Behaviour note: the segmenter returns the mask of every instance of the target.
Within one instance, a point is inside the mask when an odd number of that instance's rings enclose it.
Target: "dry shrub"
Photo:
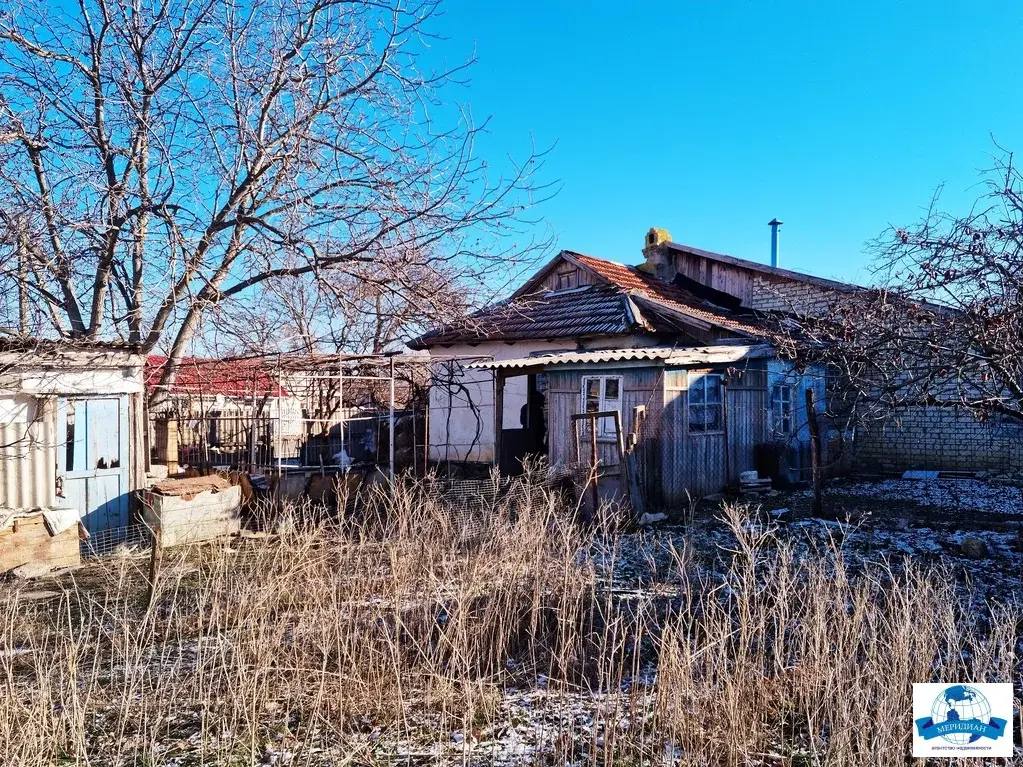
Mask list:
[[[749,521],[741,508],[728,511],[737,546],[724,572],[700,576],[684,551],[670,549],[671,566],[659,568],[640,592],[616,579],[614,558],[625,556],[611,524],[580,529],[557,498],[528,476],[517,500],[490,499],[471,514],[456,514],[419,484],[370,497],[357,521],[303,523],[300,509],[276,537],[175,550],[166,556],[152,605],[145,600],[144,561],[104,559],[101,571],[49,603],[25,602],[17,589],[0,596],[0,764],[165,764],[176,754],[180,764],[254,764],[268,758],[268,748],[289,750],[303,764],[331,763],[320,749],[333,749],[360,764],[426,748],[434,759],[490,763],[499,753],[471,742],[499,739],[509,726],[503,702],[510,691],[543,686],[546,702],[588,706],[588,721],[566,715],[536,734],[540,750],[528,758],[606,763],[760,764],[785,764],[797,752],[829,765],[892,764],[903,760],[910,738],[909,684],[934,679],[1010,680],[1015,663],[1016,615],[999,609],[977,622],[944,576],[907,566],[848,571],[837,548],[802,557],[786,542]]]

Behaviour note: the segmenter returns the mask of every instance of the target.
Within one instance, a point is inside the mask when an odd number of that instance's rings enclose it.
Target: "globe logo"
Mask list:
[[[976,688],[965,685],[954,685],[944,689],[935,699],[932,705],[930,716],[917,719],[916,724],[920,735],[927,740],[938,738],[955,745],[968,745],[986,737],[995,740],[1006,733],[1006,720],[992,717],[990,704],[986,697]]]

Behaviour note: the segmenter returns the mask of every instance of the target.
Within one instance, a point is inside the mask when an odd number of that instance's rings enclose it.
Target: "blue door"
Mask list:
[[[78,509],[87,530],[91,535],[129,525],[128,465],[128,401],[126,395],[106,397],[60,398],[58,405],[57,427],[58,441],[58,472],[63,496],[62,505]]]

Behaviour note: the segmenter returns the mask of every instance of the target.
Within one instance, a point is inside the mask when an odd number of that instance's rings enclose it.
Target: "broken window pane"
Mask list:
[[[72,401],[68,401],[67,405],[66,424],[66,447],[65,470],[69,472],[75,471],[77,466],[81,467],[84,463],[84,455],[79,455],[79,446],[84,451],[84,440],[76,440],[76,402]]]
[[[119,401],[115,399],[96,399],[87,401],[89,422],[88,428],[92,469],[112,469],[120,467],[120,434]]]

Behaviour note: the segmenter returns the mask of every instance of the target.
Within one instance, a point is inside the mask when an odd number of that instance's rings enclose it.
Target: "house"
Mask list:
[[[132,493],[144,484],[146,469],[142,359],[132,348],[110,344],[9,340],[0,345],[0,546],[5,561],[30,547],[40,556],[68,557],[68,545],[50,545],[39,537],[40,514],[54,538],[68,532],[68,520],[78,519],[91,536],[110,536],[132,523]],[[17,538],[19,530],[36,537],[34,544]]]
[[[306,434],[301,401],[290,394],[279,381],[268,361],[260,358],[226,359],[187,357],[181,360],[174,379],[159,403],[150,407],[151,439],[157,463],[166,463],[166,431],[167,425],[172,419],[175,432],[176,456],[170,463],[231,466],[252,463],[261,458],[270,463],[270,456],[294,453],[299,450]],[[145,360],[145,387],[150,400],[160,391],[160,381],[168,361],[165,356],[151,355]]]
[[[1012,418],[992,418],[982,422],[962,408],[912,405],[901,408],[878,422],[860,422],[846,437],[849,449],[845,451],[852,467],[860,470],[898,474],[915,469],[956,472],[999,471],[1020,472],[1023,467],[1023,425]],[[689,285],[704,286],[735,297],[743,307],[762,312],[780,312],[822,316],[849,294],[864,291],[863,287],[809,275],[765,264],[675,243],[664,230],[652,230],[647,235],[644,264],[639,267],[661,278]]]
[[[862,287],[676,243],[664,229],[651,229],[645,237],[642,263],[631,266],[569,251],[560,252],[510,297],[455,326],[437,329],[416,340],[414,347],[429,350],[435,359],[430,401],[430,456],[435,461],[491,461],[512,474],[527,453],[547,453],[554,466],[587,459],[586,422],[571,418],[586,411],[619,412],[623,439],[638,438],[634,460],[652,495],[674,503],[687,494],[711,493],[735,481],[740,472],[752,469],[797,480],[807,476],[811,417],[806,408],[806,389],[812,391],[824,437],[825,466],[834,471],[852,468],[898,472],[913,469],[967,471],[1023,468],[1020,424],[981,422],[952,408],[910,407],[883,422],[847,428],[827,410],[842,383],[818,368],[798,371],[769,348],[767,331],[786,315],[822,315]],[[598,448],[605,466],[612,458],[612,418],[598,424]]]
[[[637,440],[636,471],[648,495],[675,504],[687,495],[715,492],[757,466],[769,464],[767,445],[784,444],[784,459],[777,471],[803,471],[809,436],[804,391],[812,387],[822,408],[825,398],[823,371],[796,372],[765,343],[764,313],[775,309],[750,307],[745,301],[766,303],[774,285],[788,279],[783,272],[761,277],[746,274],[733,262],[713,262],[706,252],[687,249],[676,255],[663,230],[650,230],[643,264],[635,267],[563,250],[505,301],[477,313],[462,324],[432,331],[413,344],[438,356],[430,398],[430,454],[435,460],[492,461],[510,474],[528,453],[546,453],[554,467],[586,461],[583,433],[593,436],[587,424],[573,417],[585,412],[618,413],[619,424],[604,416],[596,424],[596,444],[603,465],[615,463],[627,436]],[[802,301],[820,300],[818,293],[848,288],[838,283],[801,284],[789,294]]]

